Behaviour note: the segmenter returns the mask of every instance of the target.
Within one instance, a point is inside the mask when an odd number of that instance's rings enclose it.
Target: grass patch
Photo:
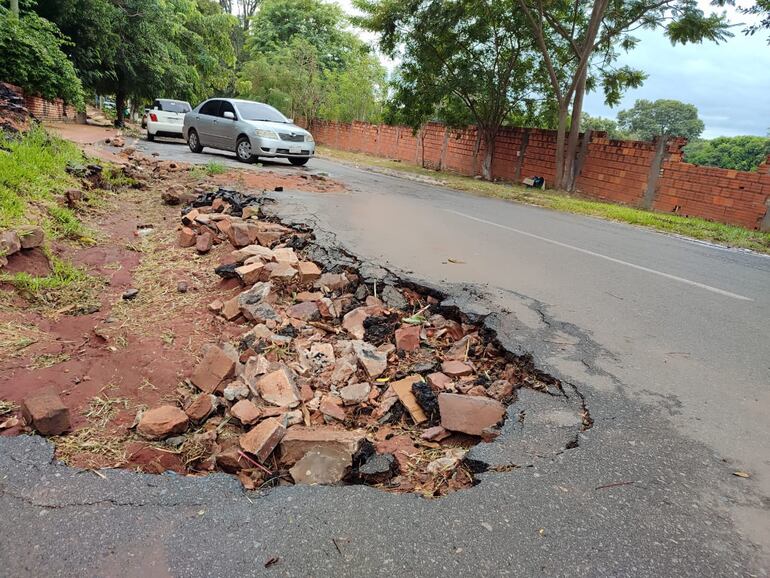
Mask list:
[[[65,362],[71,359],[70,355],[66,353],[62,353],[58,354],[42,354],[36,357],[30,367],[32,369],[42,369],[54,366],[54,365]]]
[[[116,466],[124,462],[126,438],[108,434],[95,427],[89,427],[70,434],[51,438],[56,447],[56,454],[57,458],[67,464],[71,463],[73,458],[82,454],[93,454],[114,462]]]
[[[37,224],[41,220],[51,221],[46,228],[60,236],[76,236],[81,232],[72,222],[74,215],[60,211],[54,196],[77,184],[77,180],[66,172],[66,165],[82,163],[82,154],[75,145],[46,133],[42,128],[37,127],[20,137],[7,136],[0,132],[0,210],[0,228],[12,228],[28,224]]]
[[[121,407],[127,410],[128,406],[128,400],[124,398],[113,398],[96,396],[90,400],[88,409],[84,413],[85,417],[91,422],[101,427],[107,424],[117,413]]]
[[[215,161],[210,161],[204,165],[196,165],[189,169],[189,170],[193,178],[201,178],[206,176],[210,177],[228,172],[230,169],[222,163]]]
[[[14,286],[18,292],[34,306],[50,313],[78,313],[98,307],[97,292],[103,284],[104,280],[89,275],[86,271],[58,258],[50,253],[48,257],[52,270],[49,275],[41,277],[33,276],[27,273],[4,274],[0,272],[0,281],[6,282]]]
[[[587,199],[553,191],[545,191],[508,184],[482,181],[448,172],[439,172],[408,163],[374,157],[366,154],[341,151],[319,146],[319,152],[328,157],[381,169],[426,177],[446,187],[473,194],[529,204],[560,211],[590,216],[644,227],[663,232],[681,235],[734,247],[749,249],[770,254],[770,233],[756,231],[703,219],[649,211],[631,207]]]
[[[38,342],[45,334],[33,325],[25,324],[14,322],[0,323],[0,353],[4,357],[14,357],[22,353],[22,351],[31,345]]]

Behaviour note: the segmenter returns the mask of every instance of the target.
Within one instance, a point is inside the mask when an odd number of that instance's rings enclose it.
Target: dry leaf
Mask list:
[[[0,430],[8,429],[17,426],[20,422],[19,418],[14,416],[7,419],[0,423]]]
[[[747,472],[741,471],[737,471],[732,473],[734,474],[732,475],[742,478],[750,478],[751,476],[751,474]]]

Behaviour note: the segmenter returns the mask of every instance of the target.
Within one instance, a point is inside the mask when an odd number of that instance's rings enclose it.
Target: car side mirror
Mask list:
[[[223,114],[223,117],[226,118],[233,120],[235,120],[235,116],[233,112],[229,111],[225,111]]]
[[[292,123],[292,124],[294,123],[294,119],[292,118],[288,118],[287,121],[287,123]]]

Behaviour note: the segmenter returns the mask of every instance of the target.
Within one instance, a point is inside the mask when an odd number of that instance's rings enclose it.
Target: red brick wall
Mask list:
[[[754,229],[759,227],[768,209],[766,205],[770,196],[770,159],[755,172],[744,172],[691,165],[682,161],[682,151],[685,141],[680,139],[669,142],[657,181],[652,206],[654,210],[704,218]],[[485,151],[483,142],[479,143],[476,128],[448,129],[441,124],[429,123],[416,133],[409,128],[356,122],[349,124],[315,120],[312,129],[317,142],[337,149],[360,152],[420,164],[427,168],[444,169],[471,176],[480,174]],[[585,158],[576,181],[576,191],[582,195],[607,201],[637,206],[642,205],[656,152],[656,144],[650,142],[610,140],[602,133],[592,133],[587,144]],[[555,174],[556,131],[507,127],[497,136],[491,172],[495,179],[511,181],[533,176],[544,176],[547,184],[553,182]]]
[[[640,205],[646,190],[650,168],[655,152],[656,144],[651,142],[611,140],[601,136],[592,138],[588,145],[588,152],[580,174],[576,181],[576,190],[586,195],[604,200],[632,205]]]
[[[34,96],[25,96],[25,105],[38,120],[45,121],[76,121],[76,111],[74,107],[66,105],[61,100],[51,101],[47,101],[40,97]]]
[[[767,202],[770,197],[770,167],[767,161],[755,172],[749,172],[698,166],[677,160],[663,161],[663,173],[652,209],[663,212],[674,212],[681,215],[702,217],[710,220],[739,225],[751,229],[758,229],[768,209]]]

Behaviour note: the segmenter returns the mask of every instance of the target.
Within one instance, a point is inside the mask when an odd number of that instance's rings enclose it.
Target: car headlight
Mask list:
[[[271,130],[263,129],[255,129],[256,136],[263,138],[277,140],[279,138],[276,132]]]
[[[314,142],[313,136],[310,134],[306,134],[304,140],[306,142]]]

